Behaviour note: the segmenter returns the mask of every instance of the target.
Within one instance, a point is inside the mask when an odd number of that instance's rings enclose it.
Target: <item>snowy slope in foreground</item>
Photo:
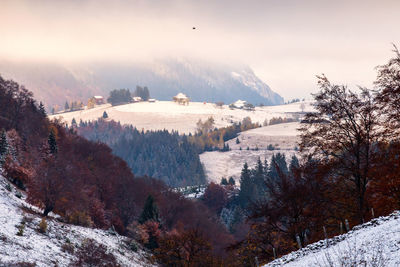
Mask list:
[[[359,226],[354,227],[351,231],[343,235],[328,239],[328,249],[324,240],[311,244],[305,248],[291,253],[276,260],[263,267],[283,266],[291,267],[326,266],[371,266],[382,267],[380,266],[391,267],[400,266],[400,211],[397,211],[386,217],[381,217]]]
[[[89,238],[95,240],[97,243],[105,245],[110,253],[114,255],[122,266],[150,266],[145,258],[145,253],[141,252],[135,253],[128,248],[123,241],[124,237],[112,235],[102,230],[81,227],[62,223],[50,218],[47,220],[48,226],[48,231],[44,234],[38,233],[37,229],[41,219],[39,215],[35,215],[36,208],[29,205],[24,200],[20,199],[15,196],[16,189],[12,186],[12,193],[6,189],[7,183],[6,179],[0,175],[0,266],[12,266],[18,263],[24,262],[35,263],[35,266],[68,266],[76,257],[67,252],[63,252],[61,248],[68,238],[75,247],[75,252],[84,239]],[[28,218],[25,229],[22,236],[16,235],[18,231],[17,227],[22,221],[24,216]]]

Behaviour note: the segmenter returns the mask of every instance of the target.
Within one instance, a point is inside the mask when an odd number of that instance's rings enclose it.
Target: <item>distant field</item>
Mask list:
[[[292,117],[293,113],[297,113],[301,112],[300,103],[276,106],[256,107],[254,111],[249,111],[238,109],[231,110],[226,104],[221,108],[216,107],[215,104],[210,103],[192,102],[187,106],[179,105],[171,101],[158,101],[154,103],[144,102],[122,105],[113,107],[109,104],[105,104],[91,109],[65,113],[50,116],[50,118],[60,118],[70,125],[73,118],[79,123],[81,119],[84,121],[95,120],[102,116],[104,111],[106,111],[110,119],[126,124],[133,125],[139,129],[150,130],[176,130],[182,133],[194,133],[196,129],[196,122],[200,119],[204,120],[211,116],[215,119],[215,127],[221,127],[228,126],[234,122],[238,122],[246,117],[250,117],[253,122],[263,123],[265,119],[269,120],[273,117]],[[305,102],[305,111],[313,110],[309,102]]]
[[[252,111],[238,109],[231,109],[225,104],[221,109],[210,103],[191,102],[188,106],[179,105],[171,101],[158,101],[154,103],[144,102],[122,105],[113,107],[108,103],[89,110],[76,111],[50,116],[50,118],[60,118],[70,125],[73,118],[79,123],[80,119],[84,121],[97,120],[106,111],[109,118],[124,124],[132,125],[141,130],[176,130],[180,133],[194,133],[196,129],[196,122],[200,119],[204,120],[211,116],[215,119],[215,127],[222,127],[230,125],[234,122],[242,121],[246,117],[250,117],[253,122],[263,123],[265,119],[269,120],[274,117],[291,117],[295,114],[301,114],[300,102],[286,105],[257,107]],[[239,138],[241,144],[236,144],[236,138],[226,142],[232,150],[227,152],[205,152],[200,155],[200,159],[203,164],[209,181],[220,182],[221,177],[228,177],[232,176],[239,182],[241,169],[246,161],[253,168],[258,158],[270,160],[273,154],[280,152],[285,153],[288,160],[295,152],[299,123],[295,122],[273,125],[259,128],[240,133]],[[305,112],[314,110],[309,101],[305,103]],[[275,146],[275,151],[267,150],[268,145]],[[258,151],[252,150],[258,147]],[[248,146],[250,150],[246,150]]]
[[[254,167],[259,157],[264,161],[264,159],[270,160],[273,154],[279,152],[284,153],[289,162],[292,155],[297,154],[296,148],[298,140],[298,133],[297,129],[301,123],[294,122],[292,123],[285,123],[258,128],[240,133],[238,138],[240,142],[238,145],[235,138],[226,142],[230,147],[232,151],[222,152],[215,151],[202,153],[200,159],[204,166],[208,181],[219,183],[222,177],[228,177],[233,176],[238,183],[239,181],[241,170],[246,161],[250,167]],[[274,146],[274,150],[267,150],[268,145]],[[257,146],[259,150],[254,150]]]

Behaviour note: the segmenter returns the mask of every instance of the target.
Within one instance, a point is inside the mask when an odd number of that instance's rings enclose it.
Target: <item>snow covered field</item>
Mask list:
[[[300,250],[293,252],[263,266],[268,267],[284,266],[289,267],[301,267],[318,266],[322,267],[341,266],[389,267],[396,267],[400,266],[400,212],[396,211],[389,216],[378,218],[364,224],[355,227],[348,233],[326,240],[322,240],[312,244]]]
[[[269,120],[274,117],[293,117],[293,114],[301,112],[301,103],[296,103],[285,105],[274,106],[256,107],[254,111],[248,111],[240,109],[231,109],[225,104],[221,109],[212,103],[190,102],[189,106],[180,105],[170,101],[157,101],[154,103],[146,102],[142,102],[123,105],[113,107],[109,104],[100,105],[92,109],[65,113],[50,116],[50,118],[58,118],[70,124],[73,118],[79,123],[81,119],[84,121],[96,120],[103,115],[105,110],[110,118],[123,124],[127,124],[135,126],[139,129],[150,130],[176,130],[182,133],[194,133],[196,129],[196,124],[199,119],[205,120],[212,115],[215,120],[215,127],[222,127],[230,125],[234,122],[238,122],[242,120],[246,117],[250,117],[253,122],[263,123],[265,119]],[[303,102],[305,107],[304,111],[312,111],[313,109],[309,102]]]
[[[47,219],[48,227],[48,232],[43,234],[38,232],[37,230],[41,217],[35,214],[36,208],[29,205],[22,199],[15,196],[16,190],[11,184],[11,192],[7,188],[7,180],[0,175],[0,266],[13,266],[18,263],[35,263],[35,266],[68,266],[71,262],[75,260],[75,256],[62,250],[62,246],[68,241],[76,248],[87,238],[95,240],[98,244],[102,244],[106,246],[109,253],[113,254],[122,266],[151,266],[147,262],[145,253],[141,251],[135,253],[130,250],[124,241],[125,237],[116,236],[102,230],[81,227],[62,223],[53,218]],[[16,226],[20,226],[25,216],[25,228],[21,237],[17,235],[18,230]]]
[[[240,133],[238,138],[240,143],[236,145],[236,138],[227,141],[232,151],[222,152],[215,151],[202,153],[200,159],[204,166],[207,178],[211,182],[219,183],[222,177],[228,178],[232,175],[238,184],[240,176],[241,170],[246,161],[250,167],[254,167],[259,157],[264,161],[265,157],[269,162],[273,154],[279,152],[285,154],[288,162],[293,155],[297,153],[296,148],[298,140],[298,133],[297,128],[300,127],[300,123],[295,122],[291,123],[285,123],[258,128]],[[268,145],[274,146],[275,150],[267,150]],[[258,150],[255,150],[257,146]]]
[[[70,124],[73,118],[79,123],[80,118],[84,121],[96,120],[106,111],[110,119],[135,126],[139,129],[150,130],[177,130],[181,133],[194,133],[196,129],[196,124],[199,119],[205,120],[212,115],[215,120],[215,127],[224,127],[243,120],[247,115],[254,122],[263,123],[265,119],[269,120],[274,117],[290,118],[300,115],[304,104],[304,112],[314,111],[311,102],[301,102],[284,105],[256,107],[254,111],[248,111],[240,109],[231,109],[226,105],[220,108],[211,103],[192,102],[187,106],[179,105],[171,101],[158,101],[154,103],[142,102],[111,107],[110,103],[99,106],[92,109],[66,113],[50,116],[50,118],[60,118]],[[227,152],[206,152],[200,155],[200,159],[204,166],[208,180],[219,183],[222,177],[228,177],[233,176],[238,182],[243,165],[246,161],[250,167],[254,166],[258,158],[270,160],[273,154],[278,152],[285,153],[288,160],[295,152],[299,123],[294,122],[274,125],[259,128],[240,133],[239,138],[241,144],[236,144],[236,138],[226,142],[232,150]],[[268,145],[275,146],[275,151],[267,150]],[[254,150],[258,147],[258,151]]]

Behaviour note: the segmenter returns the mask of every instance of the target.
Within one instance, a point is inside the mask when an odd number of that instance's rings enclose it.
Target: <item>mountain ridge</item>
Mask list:
[[[114,63],[106,64],[98,63],[67,65],[52,63],[44,63],[40,64],[28,63],[0,62],[0,73],[7,78],[18,80],[28,87],[32,89],[36,97],[46,103],[47,108],[56,104],[63,105],[65,101],[80,100],[86,102],[89,97],[100,94],[106,97],[111,90],[118,88],[129,88],[132,92],[137,85],[149,87],[151,96],[160,100],[169,100],[175,95],[180,92],[187,94],[193,101],[212,102],[222,101],[226,103],[231,103],[239,99],[245,100],[253,104],[276,105],[283,103],[283,98],[278,94],[272,91],[270,87],[255,75],[250,67],[239,64],[221,64],[185,59],[164,59],[155,60],[150,63]]]

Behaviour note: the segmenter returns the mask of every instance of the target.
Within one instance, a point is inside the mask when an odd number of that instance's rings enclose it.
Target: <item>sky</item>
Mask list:
[[[392,43],[400,45],[400,0],[346,0],[327,1],[323,0],[248,0],[244,1],[226,0],[135,0],[129,1],[81,0],[33,0],[29,1],[15,0],[0,0],[0,60],[9,60],[64,63],[149,61],[165,57],[172,58],[186,57],[225,63],[240,63],[249,65],[262,80],[286,99],[308,97],[317,90],[315,76],[324,73],[331,81],[352,87],[358,85],[371,87],[376,75],[375,67],[385,63],[392,55]]]

